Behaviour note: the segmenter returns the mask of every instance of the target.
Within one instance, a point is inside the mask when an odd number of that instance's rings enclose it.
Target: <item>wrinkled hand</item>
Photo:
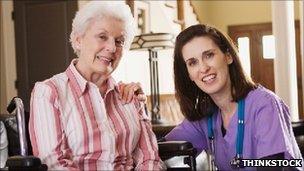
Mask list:
[[[141,102],[146,102],[147,98],[142,89],[141,84],[137,82],[137,83],[132,82],[127,84],[120,82],[118,84],[119,89],[119,93],[121,98],[124,104],[125,103],[130,103],[133,99],[134,98],[138,99]]]

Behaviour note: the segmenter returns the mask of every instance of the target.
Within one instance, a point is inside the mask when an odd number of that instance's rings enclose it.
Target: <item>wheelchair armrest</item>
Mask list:
[[[36,157],[32,156],[25,156],[17,155],[19,156],[15,156],[9,157],[7,161],[6,160],[6,165],[9,169],[10,170],[30,170],[45,171],[47,170],[47,166],[44,164],[42,164],[40,159]]]
[[[292,122],[292,126],[293,130],[295,136],[304,136],[304,120],[299,120],[301,121]]]
[[[301,121],[292,122],[292,126],[295,137],[298,145],[301,152],[302,156],[304,156],[304,120],[299,120]]]
[[[23,156],[17,155],[19,156],[15,156],[9,157],[6,163],[6,166],[11,167],[33,167],[41,165],[41,160],[39,158],[32,156]]]
[[[159,152],[159,154],[162,159],[162,160],[166,160],[172,157],[177,156],[185,156],[183,155],[191,156],[195,157],[197,151],[196,150],[192,145],[190,142],[184,141],[166,141],[162,142],[158,142]]]
[[[158,143],[159,149],[162,152],[167,152],[184,151],[188,151],[188,150],[193,148],[192,144],[186,141],[163,141],[165,142],[160,142]]]

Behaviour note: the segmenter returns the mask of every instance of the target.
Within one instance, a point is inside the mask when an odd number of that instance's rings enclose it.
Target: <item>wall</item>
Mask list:
[[[1,113],[5,113],[6,110],[5,107],[11,98],[17,95],[17,92],[15,88],[14,83],[16,79],[16,64],[15,45],[14,24],[11,15],[11,13],[13,9],[13,2],[11,1],[1,1],[1,8],[0,10],[2,19],[1,23],[2,31],[1,36],[3,36],[1,47],[1,95],[0,93],[1,99]]]
[[[80,8],[88,2],[88,0],[78,0],[78,8]]]
[[[256,23],[271,22],[271,1],[192,1],[192,4],[196,7],[194,7],[196,11],[201,22],[210,24],[215,26],[222,30],[227,32],[227,25],[234,25],[249,24]],[[295,18],[299,20],[299,1],[295,1]]]
[[[0,113],[4,113],[5,105],[4,101],[6,101],[6,88],[5,83],[6,85],[5,72],[6,68],[4,62],[5,62],[4,59],[3,48],[4,50],[3,43],[3,34],[2,30],[3,22],[3,15],[4,14],[0,13],[0,72],[1,70],[0,75],[0,102],[1,100],[0,107]],[[2,12],[2,2],[4,1],[0,1],[0,8]]]
[[[304,27],[303,29],[304,25],[304,2],[302,1],[301,0],[299,6],[299,10],[300,26],[300,30],[301,28],[300,34],[301,40],[300,38],[301,44],[301,51],[302,53],[301,52],[302,58],[302,76],[304,76],[304,33],[303,35],[304,31]],[[302,79],[302,85],[304,85],[304,79]],[[304,90],[303,92],[303,102],[304,100]]]

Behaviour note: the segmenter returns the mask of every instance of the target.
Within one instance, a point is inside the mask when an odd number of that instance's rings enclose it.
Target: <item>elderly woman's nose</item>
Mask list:
[[[116,39],[110,38],[106,41],[105,49],[110,52],[114,53],[116,51],[116,47],[115,40]]]

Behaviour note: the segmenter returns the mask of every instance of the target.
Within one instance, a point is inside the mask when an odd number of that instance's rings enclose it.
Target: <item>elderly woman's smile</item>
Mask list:
[[[106,65],[111,65],[111,64],[114,59],[110,57],[103,56],[99,55],[97,55],[96,58],[101,62]]]

